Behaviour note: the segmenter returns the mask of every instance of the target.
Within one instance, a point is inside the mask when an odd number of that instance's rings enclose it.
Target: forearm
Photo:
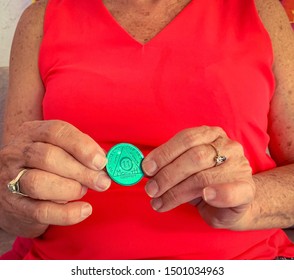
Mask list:
[[[253,229],[276,228],[286,228],[294,225],[294,164],[290,164],[260,173],[253,176],[256,186],[256,192],[255,201],[253,205],[253,214],[252,225]]]

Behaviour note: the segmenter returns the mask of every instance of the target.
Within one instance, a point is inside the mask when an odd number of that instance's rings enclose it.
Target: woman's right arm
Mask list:
[[[44,93],[44,89],[42,81],[39,74],[38,63],[39,50],[43,35],[43,22],[46,5],[46,1],[41,1],[32,5],[26,9],[20,19],[16,29],[11,49],[9,69],[9,87],[5,111],[5,117],[2,144],[7,144],[15,134],[19,126],[25,121],[38,120],[42,120],[42,101]]]
[[[16,29],[11,51],[9,88],[5,111],[3,142],[0,151],[0,228],[18,236],[33,237],[41,235],[49,225],[69,225],[79,223],[88,217],[92,211],[91,205],[85,202],[76,200],[81,199],[89,188],[99,191],[105,191],[110,185],[110,179],[103,170],[106,163],[105,153],[95,141],[68,123],[56,120],[52,121],[42,121],[42,101],[45,91],[39,72],[38,65],[39,50],[43,35],[43,23],[46,1],[40,1],[30,6],[23,14]],[[28,196],[23,196],[11,193],[6,186],[12,180],[17,176],[22,169],[29,170],[20,178],[21,192]]]

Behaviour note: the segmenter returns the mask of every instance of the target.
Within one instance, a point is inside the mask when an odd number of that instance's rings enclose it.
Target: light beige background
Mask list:
[[[9,62],[9,58],[11,45],[12,40],[15,29],[20,16],[23,11],[31,2],[31,0],[0,0],[0,67],[8,66]]]

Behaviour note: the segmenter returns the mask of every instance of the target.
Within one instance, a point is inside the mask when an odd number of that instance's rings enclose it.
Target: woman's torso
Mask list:
[[[254,173],[274,167],[274,163],[266,153],[268,141],[267,128],[267,115],[274,86],[274,79],[271,71],[272,55],[270,40],[259,20],[252,0],[242,1],[209,1],[192,1],[164,28],[144,44],[136,40],[122,28],[109,12],[101,1],[50,0],[47,8],[44,29],[44,37],[40,54],[40,71],[46,90],[43,106],[45,119],[60,119],[70,122],[92,137],[106,150],[120,142],[129,142],[138,146],[145,154],[166,141],[182,129],[204,125],[222,127],[230,137],[242,143]],[[113,183],[110,189],[104,193],[89,191],[84,199],[93,204],[93,213],[90,218],[78,225],[67,227],[51,226],[43,236],[35,240],[33,248],[26,258],[65,259],[140,259],[162,258],[173,259],[215,259],[254,258],[271,259],[278,255],[290,255],[294,253],[284,234],[279,230],[240,232],[213,229],[206,225],[194,207],[187,204],[169,212],[160,214],[152,210],[144,190],[145,178],[134,187],[122,187]]]

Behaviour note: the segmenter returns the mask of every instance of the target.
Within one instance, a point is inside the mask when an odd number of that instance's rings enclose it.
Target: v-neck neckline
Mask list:
[[[103,0],[100,0],[100,4],[102,9],[105,14],[109,19],[120,31],[121,32],[133,42],[138,45],[142,47],[147,46],[153,44],[153,42],[159,40],[162,35],[175,25],[179,21],[180,21],[182,17],[184,17],[186,12],[190,7],[194,1],[192,0],[178,13],[177,12],[176,16],[172,19],[160,30],[149,40],[145,43],[141,42],[131,35],[129,31],[124,28],[112,14],[108,9],[103,2]]]

